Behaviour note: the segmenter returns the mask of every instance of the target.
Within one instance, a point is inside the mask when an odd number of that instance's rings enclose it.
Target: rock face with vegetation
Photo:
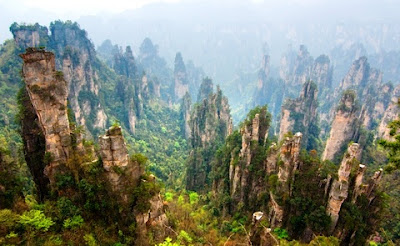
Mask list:
[[[290,52],[283,56],[281,61],[280,76],[290,87],[300,87],[309,80],[311,80],[317,84],[321,88],[331,88],[332,73],[330,65],[330,59],[325,55],[321,55],[314,60],[308,51],[306,46],[301,45],[297,54],[294,54],[294,52]]]
[[[29,47],[37,47],[46,45],[47,41],[48,29],[45,27],[40,26],[37,22],[34,26],[21,26],[16,23],[15,23],[10,27],[10,31],[12,32],[14,39],[18,46],[22,48],[23,49],[25,49]]]
[[[142,95],[143,89],[148,83],[142,83],[142,79],[147,82],[147,77],[144,75],[141,79],[138,74],[138,69],[130,46],[127,46],[124,53],[118,51],[114,55],[114,60],[113,67],[117,74],[124,76],[118,80],[117,88],[118,92],[116,92],[120,95],[124,105],[125,111],[124,113],[125,117],[125,121],[128,123],[129,129],[132,133],[135,133],[138,118],[142,117],[143,111],[143,98],[146,97],[146,98],[150,95]]]
[[[360,122],[365,129],[372,130],[376,128],[390,102],[393,91],[393,87],[390,83],[384,84],[382,81],[382,73],[378,70],[371,67],[366,57],[362,57],[354,61],[348,72],[342,81],[339,88],[343,91],[350,89],[354,90],[356,93],[361,105]]]
[[[61,72],[55,71],[55,55],[42,49],[29,48],[21,56],[24,62],[23,71],[25,86],[21,92],[20,101],[25,108],[21,111],[21,122],[27,162],[35,181],[42,200],[50,199],[49,193],[65,196],[72,200],[71,196],[86,197],[93,205],[97,204],[97,199],[106,199],[102,206],[104,210],[107,206],[117,206],[120,214],[113,218],[120,221],[121,225],[125,223],[136,223],[137,240],[142,240],[146,245],[148,241],[147,236],[151,229],[159,232],[156,236],[163,237],[163,227],[167,222],[162,200],[159,194],[160,190],[154,176],[145,174],[143,166],[147,159],[139,154],[129,157],[122,131],[120,126],[112,126],[105,135],[99,137],[99,144],[101,161],[96,157],[91,144],[82,139],[78,132],[73,132],[76,128],[75,124],[68,119],[67,106],[68,87]],[[97,193],[87,197],[88,190],[82,191],[82,185],[90,189],[97,189]],[[102,169],[97,169],[98,163],[102,163]]]
[[[346,200],[348,196],[350,182],[349,178],[352,167],[358,151],[359,145],[354,143],[350,145],[340,165],[338,172],[338,179],[333,181],[329,195],[327,209],[327,213],[331,218],[332,222],[331,223],[331,232],[336,228],[337,222],[339,218],[339,213],[344,200]],[[359,186],[362,184],[358,184],[358,188]]]
[[[263,224],[273,229],[280,228],[286,228],[293,237],[298,238],[305,242],[309,242],[314,238],[313,234],[336,235],[343,241],[353,245],[354,239],[350,235],[359,235],[357,240],[366,241],[368,233],[373,233],[377,226],[372,226],[375,222],[381,208],[382,202],[381,198],[376,191],[378,178],[372,178],[369,182],[364,182],[365,165],[360,165],[356,159],[358,152],[358,144],[352,144],[343,160],[338,175],[329,162],[323,162],[318,158],[316,150],[311,150],[309,154],[302,150],[302,140],[303,134],[299,132],[294,135],[287,134],[279,144],[271,143],[264,134],[269,129],[270,117],[265,107],[260,107],[251,111],[246,119],[241,125],[240,132],[236,131],[227,138],[225,145],[221,146],[213,160],[213,204],[223,215],[246,211],[250,212],[259,211],[263,213]],[[353,210],[359,212],[364,209],[368,212],[356,223],[371,226],[366,232],[355,227],[348,227],[348,218],[346,214]],[[265,239],[270,232],[262,230],[254,233],[254,242]],[[369,198],[367,186],[373,189],[373,199]],[[368,200],[366,205],[364,199]]]
[[[288,211],[286,210],[284,205],[291,196],[293,189],[295,174],[300,164],[300,160],[299,156],[300,154],[302,134],[298,131],[293,137],[284,139],[282,146],[280,150],[280,160],[278,172],[277,177],[277,184],[275,188],[275,191],[271,191],[271,201],[270,222],[272,227],[279,227],[283,226],[284,220],[287,215]]]
[[[298,53],[290,52],[282,59],[280,78],[268,55],[264,55],[258,73],[240,74],[241,81],[253,80],[256,89],[254,104],[270,104],[271,114],[266,106],[255,106],[234,132],[228,102],[218,87],[214,93],[212,81],[190,61],[185,64],[180,53],[176,56],[174,69],[170,69],[164,59],[159,56],[157,47],[146,37],[136,58],[129,46],[124,49],[107,41],[99,48],[100,58],[85,32],[76,23],[56,21],[48,29],[37,24],[32,26],[13,24],[11,29],[15,38],[0,45],[0,103],[5,106],[0,108],[0,244],[59,245],[67,242],[78,245],[154,245],[166,240],[160,245],[236,245],[240,244],[265,245],[296,244],[296,240],[313,245],[354,245],[364,245],[373,238],[375,242],[397,237],[398,218],[397,183],[399,124],[396,120],[399,88],[382,82],[382,73],[370,67],[365,57],[356,60],[341,83],[342,88],[332,88],[332,69],[329,58],[323,54],[314,60],[303,45]],[[376,143],[388,148],[390,165],[384,169],[394,173],[383,176],[384,157]],[[24,81],[16,105],[15,96],[19,85],[21,65]],[[382,187],[386,187],[392,197],[388,200]],[[321,153],[322,140],[326,138],[325,152]],[[375,142],[378,136],[389,141]],[[251,103],[238,110],[245,112]],[[324,99],[318,107],[317,97]],[[18,124],[11,121],[16,114]],[[160,178],[166,186],[158,184]]]
[[[26,53],[21,55],[22,59],[24,60],[23,75],[26,86],[26,90],[36,115],[41,132],[45,140],[45,150],[47,158],[49,162],[43,171],[53,184],[55,179],[54,169],[61,163],[66,163],[69,156],[71,141],[69,122],[67,112],[67,103],[68,89],[67,84],[63,77],[62,73],[55,70],[55,58],[53,53],[33,48],[28,48]]]
[[[210,161],[212,157],[212,154],[216,149],[232,131],[232,123],[229,106],[227,98],[222,95],[222,91],[217,86],[217,92],[209,94],[207,98],[203,99],[200,103],[195,105],[192,111],[189,122],[190,134],[190,144],[191,150],[187,165],[186,186],[188,190],[193,190],[197,191],[204,190],[205,186],[210,186],[210,179],[209,174],[211,170],[211,166]],[[208,81],[204,79],[203,83],[208,83]],[[201,86],[202,88],[206,88],[205,86]],[[202,94],[201,90],[198,94]]]
[[[315,83],[311,81],[307,81],[303,86],[303,89],[300,95],[300,97],[294,100],[288,98],[282,107],[282,114],[280,124],[280,128],[279,139],[282,140],[285,134],[289,132],[303,132],[303,140],[302,142],[306,149],[310,150],[313,149],[318,149],[318,140],[319,136],[318,119],[317,111],[318,103],[317,99],[318,93],[317,87]]]
[[[51,31],[50,43],[55,52],[58,57],[58,65],[62,68],[65,78],[68,83],[70,88],[69,101],[76,120],[79,125],[86,126],[89,131],[88,133],[94,134],[98,133],[93,129],[102,129],[106,127],[108,117],[105,112],[104,105],[101,104],[99,100],[92,99],[99,97],[100,84],[99,81],[99,75],[95,68],[97,59],[95,50],[93,45],[87,37],[87,33],[83,30],[75,23],[68,23],[56,22],[49,26]]]
[[[111,184],[114,191],[123,194],[124,186],[126,185],[123,179],[128,179],[133,185],[137,186],[140,180],[140,177],[143,173],[143,169],[140,167],[138,162],[131,162],[129,159],[128,153],[122,133],[121,127],[112,127],[108,129],[105,135],[99,137],[100,153],[104,168],[107,174],[108,179]],[[128,199],[127,195],[123,195],[123,200],[127,201]]]
[[[192,102],[191,97],[189,93],[186,93],[182,100],[180,111],[181,113],[180,121],[181,119],[181,126],[184,132],[184,134],[185,138],[189,140],[191,137],[191,131],[189,123],[192,106]]]
[[[354,138],[357,133],[359,127],[358,124],[359,111],[360,109],[357,101],[356,100],[356,95],[354,91],[348,90],[343,95],[336,112],[334,119],[332,123],[330,134],[325,147],[322,157],[323,160],[333,160],[337,154],[341,152],[344,146],[346,146],[348,142]]]
[[[311,73],[310,80],[317,84],[318,88],[330,89],[332,86],[332,68],[330,64],[330,60],[328,56],[324,55],[320,55],[315,59]]]
[[[258,72],[257,85],[252,97],[253,102],[250,107],[254,107],[258,105],[263,105],[267,104],[272,116],[272,122],[275,126],[279,121],[279,115],[281,111],[281,107],[283,100],[285,89],[279,84],[285,83],[280,79],[275,79],[270,77],[270,55],[264,55],[262,61],[261,66]]]
[[[174,84],[175,100],[178,100],[182,98],[189,90],[189,85],[186,70],[185,64],[184,64],[181,53],[177,53],[175,58],[174,77]]]
[[[14,23],[11,30],[16,37],[21,31],[25,31],[25,42],[33,46],[31,47],[45,46],[54,51],[56,58],[55,62],[57,67],[62,71],[69,87],[69,94],[67,94],[75,118],[79,125],[86,126],[89,130],[88,134],[93,133],[93,129],[98,128],[104,128],[107,121],[107,117],[104,110],[104,105],[102,105],[96,100],[89,100],[99,96],[100,85],[98,81],[99,75],[95,70],[95,64],[97,60],[95,50],[93,45],[87,37],[86,31],[80,29],[77,23],[56,21],[50,25],[51,36],[47,34],[47,28],[39,26],[36,29],[29,26],[20,26]],[[25,48],[26,45],[16,40],[17,44],[21,48]],[[39,34],[41,42],[37,42],[35,37]],[[46,30],[38,33],[37,29]]]
[[[281,64],[280,77],[284,80],[286,84],[294,86],[300,86],[308,80],[312,70],[313,64],[313,59],[304,45],[301,45],[297,54],[296,55],[291,52],[286,55],[282,57]]]
[[[132,189],[137,190],[133,194],[136,200],[136,205],[137,209],[132,211],[134,214],[138,229],[139,240],[148,240],[146,235],[152,228],[159,232],[157,233],[163,235],[163,226],[168,223],[164,210],[163,202],[158,190],[145,190],[157,185],[155,176],[151,175],[144,180],[144,169],[143,165],[145,161],[145,157],[140,155],[136,155],[130,158],[126,147],[125,141],[122,135],[122,130],[120,126],[112,126],[107,130],[105,135],[99,137],[100,153],[106,178],[111,187],[112,192],[111,196],[115,196],[123,208],[131,206],[132,193]],[[142,204],[138,206],[139,200]],[[148,243],[145,241],[141,243]],[[161,235],[155,235],[157,237]]]
[[[318,97],[327,98],[331,97],[329,91],[332,86],[332,68],[329,57],[325,55],[321,55],[315,59],[311,56],[305,46],[301,45],[297,54],[291,50],[282,56],[279,73],[279,78],[275,78],[270,75],[270,56],[264,55],[261,67],[258,73],[257,85],[253,94],[251,107],[267,104],[273,117],[272,125],[276,128],[271,129],[275,134],[279,132],[279,128],[281,116],[281,107],[285,102],[285,98],[294,101],[291,98],[299,97],[307,83],[311,81],[319,88]],[[321,106],[325,106],[327,100],[323,100]],[[308,136],[302,140],[308,142]],[[288,113],[286,110],[283,114]],[[284,107],[289,105],[287,103]],[[305,137],[307,135],[304,131]],[[315,95],[315,101],[317,96]]]
[[[378,128],[377,137],[380,138],[387,140],[391,138],[390,133],[390,129],[388,126],[390,122],[397,119],[400,112],[399,109],[398,102],[399,104],[400,90],[400,86],[395,86],[397,87],[393,90],[393,94],[389,104],[384,113],[381,121]]]

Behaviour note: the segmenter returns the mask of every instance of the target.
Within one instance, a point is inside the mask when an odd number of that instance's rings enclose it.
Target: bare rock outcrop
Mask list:
[[[145,180],[141,178],[144,173],[144,168],[136,161],[129,158],[126,146],[122,133],[122,129],[118,126],[115,126],[108,129],[105,135],[99,137],[100,154],[108,183],[111,185],[112,192],[112,196],[119,198],[118,202],[125,207],[130,203],[129,196],[130,195],[128,187],[134,188],[139,186],[144,182],[156,182],[155,177],[151,175],[149,179]],[[145,237],[148,231],[157,228],[156,230],[159,239],[165,235],[158,235],[159,234],[164,232],[163,225],[167,224],[167,218],[164,211],[164,207],[162,199],[159,193],[155,193],[148,201],[150,205],[148,211],[133,211],[136,221],[138,233],[139,237]]]
[[[139,163],[131,161],[129,159],[128,153],[122,133],[121,127],[112,127],[108,129],[105,135],[99,137],[100,153],[105,171],[109,182],[113,190],[121,195],[122,199],[126,202],[128,201],[128,197],[124,189],[126,185],[136,186],[139,184],[140,178],[144,171],[142,167],[140,167]]]
[[[225,137],[229,135],[232,123],[229,106],[227,98],[222,95],[222,92],[218,86],[217,91],[209,95],[207,99],[202,101],[198,106],[194,108],[192,113],[190,119],[189,123],[191,131],[191,147],[197,147],[201,146],[203,147],[207,147],[214,142],[217,138],[221,140],[225,139]],[[215,129],[218,127],[220,129]]]
[[[260,145],[264,145],[268,135],[269,126],[266,122],[267,112],[262,110],[260,113],[255,114],[253,119],[248,119],[248,123],[243,125],[243,126],[240,130],[242,141],[242,145],[239,154],[239,163],[235,164],[231,161],[230,170],[231,170],[230,177],[231,188],[230,193],[234,200],[238,203],[246,204],[249,197],[256,196],[262,191],[262,185],[258,184],[263,181],[250,176],[251,174],[250,166],[254,157],[254,149]]]
[[[294,52],[289,52],[283,56],[281,60],[280,73],[280,77],[285,81],[287,85],[294,86],[301,86],[310,79],[317,84],[321,88],[331,88],[332,74],[329,57],[325,55],[321,55],[314,60],[308,51],[306,46],[300,45],[299,51],[295,54]]]
[[[318,87],[324,89],[333,87],[332,86],[332,68],[330,64],[330,60],[328,56],[324,55],[319,55],[314,61],[313,67],[311,71],[310,80],[317,84]]]
[[[280,128],[279,139],[282,140],[285,134],[289,132],[303,132],[303,145],[307,148],[310,141],[309,136],[309,129],[313,129],[313,125],[317,125],[317,111],[318,103],[317,98],[318,92],[317,87],[315,83],[311,81],[307,81],[303,86],[303,89],[301,93],[299,98],[295,99],[287,99],[282,108],[282,114],[280,124]],[[314,138],[319,136],[317,134]],[[310,143],[311,147],[313,145]]]
[[[400,113],[400,109],[398,105],[400,96],[400,86],[396,86],[394,90],[389,104],[384,113],[381,121],[378,128],[377,137],[380,138],[387,140],[391,139],[390,132],[390,130],[388,126],[390,122],[398,118],[398,117]]]
[[[50,181],[54,181],[54,175],[53,170],[59,163],[66,163],[69,156],[71,141],[69,123],[67,111],[67,106],[68,86],[61,73],[55,70],[55,58],[53,53],[33,48],[29,48],[25,53],[21,55],[24,62],[23,69],[23,75],[28,95],[37,116],[38,122],[45,139],[46,146],[45,150],[50,156],[51,161],[45,170],[46,175],[49,177]]]
[[[270,194],[271,200],[270,223],[272,227],[278,227],[282,226],[284,222],[285,210],[285,203],[287,199],[291,196],[292,190],[292,186],[294,182],[294,175],[300,164],[300,160],[299,157],[301,145],[302,134],[299,132],[292,137],[287,137],[284,141],[280,149],[280,163],[278,171],[278,180],[276,188],[275,186],[275,191],[271,191]]]
[[[208,95],[207,99],[204,99],[201,103],[196,105],[193,109],[189,120],[190,136],[189,142],[192,149],[187,164],[186,185],[187,189],[192,190],[200,191],[205,189],[206,185],[211,185],[209,174],[211,170],[211,166],[208,153],[212,153],[221,144],[222,144],[226,137],[231,134],[232,128],[232,119],[231,119],[229,106],[227,98],[222,95],[222,92],[218,86],[217,91]]]
[[[34,47],[38,48],[40,46],[44,46],[47,44],[48,40],[47,36],[48,34],[48,29],[45,27],[41,26],[37,23],[33,25],[28,26],[22,25],[18,25],[17,23],[13,23],[10,28],[10,30],[12,33],[17,46],[24,50],[29,47]]]
[[[322,156],[322,160],[333,160],[335,157],[348,142],[353,139],[358,130],[358,123],[359,107],[356,101],[356,96],[354,91],[346,91],[343,95],[336,112],[336,114],[331,127],[330,135],[327,141],[325,149]]]
[[[65,23],[57,21],[50,25],[51,35],[51,40],[56,44],[54,48],[58,57],[58,64],[62,69],[66,80],[69,84],[70,88],[69,101],[76,120],[79,125],[85,126],[89,126],[100,129],[104,129],[108,118],[103,107],[98,100],[90,100],[99,96],[100,86],[98,82],[98,75],[93,67],[93,63],[96,59],[96,53],[93,45],[87,37],[86,31],[80,29],[76,23]],[[86,133],[90,135],[90,130]]]
[[[296,86],[300,86],[310,79],[311,72],[313,67],[313,59],[304,45],[300,45],[299,52],[295,55],[293,53],[289,53],[282,57],[280,74],[282,79],[286,82],[287,85]]]
[[[341,163],[338,172],[338,179],[333,181],[333,183],[329,195],[327,209],[327,213],[331,218],[332,222],[331,223],[331,233],[335,229],[337,222],[339,218],[339,213],[343,202],[347,199],[349,191],[349,186],[350,182],[349,178],[352,166],[358,152],[359,144],[354,143],[349,146],[346,154]]]
[[[175,99],[176,101],[182,98],[189,90],[189,84],[187,79],[186,68],[184,63],[182,57],[181,53],[177,52],[175,59],[174,76],[174,85]]]
[[[191,137],[191,132],[189,123],[190,119],[190,115],[192,107],[191,102],[191,98],[189,93],[186,93],[182,100],[180,111],[181,116],[181,120],[183,127],[182,127],[184,130],[184,135],[186,139],[190,139]]]

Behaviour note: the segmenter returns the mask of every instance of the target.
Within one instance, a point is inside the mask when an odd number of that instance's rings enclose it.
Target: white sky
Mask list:
[[[27,9],[37,9],[59,15],[68,15],[72,14],[77,15],[91,15],[104,12],[107,13],[118,13],[126,10],[139,8],[149,3],[164,2],[173,3],[183,1],[181,0],[61,0],[0,0],[0,5],[4,11],[4,9],[16,12],[20,12]]]
[[[279,16],[282,11],[288,9],[296,10],[305,9],[313,9],[319,12],[329,14],[332,9],[340,11],[331,15],[334,16],[343,12],[350,12],[349,16],[353,16],[358,13],[359,16],[369,16],[380,17],[381,21],[390,18],[394,19],[399,19],[397,10],[400,9],[400,0],[0,0],[0,44],[4,39],[12,37],[8,29],[13,22],[18,22],[33,23],[37,22],[42,25],[47,25],[52,21],[59,19],[66,20],[78,21],[81,17],[91,15],[98,15],[104,17],[110,16],[128,10],[136,9],[152,3],[188,3],[195,2],[200,3],[213,1],[222,7],[229,6],[239,3],[243,5],[247,3],[262,4],[262,7],[275,13]],[[325,8],[325,12],[321,11]]]
[[[202,0],[0,0],[0,15],[2,10],[18,12],[28,9],[37,9],[59,15],[71,15],[71,14],[79,16],[84,15],[92,15],[102,13],[118,13],[126,10],[139,8],[147,4],[163,2],[170,3],[174,3],[192,1],[196,1],[200,2]],[[304,5],[317,4],[329,1],[327,0],[240,0],[256,3],[266,3],[269,5],[278,5],[283,3]],[[231,1],[225,0],[216,0],[215,1],[228,3]]]

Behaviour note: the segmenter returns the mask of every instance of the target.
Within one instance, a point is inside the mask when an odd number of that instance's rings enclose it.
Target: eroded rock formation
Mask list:
[[[282,114],[280,124],[280,129],[279,138],[281,141],[288,132],[303,132],[303,145],[308,149],[316,148],[312,142],[311,143],[312,139],[309,139],[309,130],[317,128],[317,111],[318,103],[317,98],[318,92],[317,87],[315,83],[311,81],[307,81],[303,86],[303,89],[300,95],[300,97],[294,100],[288,98],[282,107]],[[318,138],[319,131],[315,133],[312,133],[314,138]]]
[[[335,157],[349,141],[353,139],[358,130],[358,123],[359,107],[356,101],[356,96],[354,91],[346,91],[343,95],[336,112],[336,114],[331,127],[330,135],[327,141],[325,149],[322,156],[322,160],[333,160]]]
[[[174,85],[175,99],[176,101],[182,98],[189,90],[189,86],[187,78],[186,69],[185,65],[183,61],[181,53],[177,52],[175,59],[174,76]]]
[[[128,198],[126,194],[124,194],[124,187],[128,184],[125,182],[129,181],[129,185],[137,186],[144,171],[142,167],[140,167],[139,163],[130,161],[129,158],[128,153],[122,133],[121,127],[112,127],[108,129],[105,135],[99,137],[100,153],[105,171],[109,181],[114,191],[119,193],[123,198],[123,200],[128,201]]]
[[[211,185],[211,181],[209,179],[209,174],[211,170],[211,166],[210,162],[211,158],[210,153],[213,153],[216,149],[232,131],[232,119],[231,119],[229,106],[227,98],[222,95],[222,92],[218,86],[216,93],[211,93],[208,97],[199,104],[194,107],[189,120],[190,136],[190,145],[192,149],[187,164],[187,172],[186,176],[187,182],[186,189],[199,191],[204,189],[206,184]]]
[[[186,93],[182,100],[180,111],[181,115],[182,127],[184,131],[184,135],[186,139],[190,139],[191,137],[191,131],[189,123],[191,110],[192,107],[191,102],[191,98],[189,93]]]
[[[359,145],[355,143],[350,145],[340,165],[338,173],[338,180],[334,180],[329,194],[327,209],[327,213],[331,218],[332,222],[331,223],[331,233],[335,229],[337,222],[339,218],[339,213],[344,200],[346,200],[349,192],[349,188],[350,182],[349,178],[352,166],[357,154]]]
[[[393,92],[390,103],[389,104],[384,113],[381,121],[378,128],[377,137],[380,138],[387,140],[391,139],[390,133],[390,129],[388,126],[390,122],[398,118],[398,116],[400,113],[400,109],[398,105],[399,100],[400,96],[400,86],[396,86],[396,87]]]
[[[20,99],[22,105],[26,107],[22,112],[22,129],[26,159],[39,191],[39,197],[43,200],[50,191],[65,195],[61,188],[56,182],[60,175],[74,175],[75,180],[79,181],[88,178],[87,167],[98,164],[98,160],[94,155],[94,151],[86,152],[80,135],[71,131],[70,127],[75,128],[75,124],[69,121],[67,111],[68,85],[61,72],[55,70],[55,57],[53,53],[41,49],[29,48],[21,56],[24,62],[23,73],[25,84],[25,90]],[[143,183],[152,182],[152,187],[156,187],[155,177],[151,175],[147,178],[143,178],[144,169],[136,159],[130,159],[122,133],[121,127],[114,126],[109,129],[104,136],[99,137],[100,155],[103,166],[104,172],[100,172],[93,182],[104,182],[101,178],[106,177],[104,187],[110,187],[111,191],[107,189],[95,196],[111,198],[110,203],[119,204],[121,215],[133,214],[136,220],[137,230],[138,235],[145,235],[156,226],[159,233],[163,232],[162,227],[167,221],[161,197],[157,188],[144,190]],[[148,196],[149,200],[142,199],[141,203],[149,203],[148,209],[144,211],[134,208],[132,211],[132,191],[139,188],[149,194],[139,194]],[[74,190],[74,186],[70,186],[68,194],[79,193],[79,189]]]
[[[68,87],[67,83],[64,79],[62,73],[55,70],[55,58],[53,53],[33,48],[29,48],[25,53],[21,55],[24,62],[23,69],[23,75],[27,92],[34,110],[37,116],[38,124],[45,139],[45,147],[46,155],[49,155],[49,165],[45,167],[45,172],[50,181],[54,181],[54,168],[61,163],[66,163],[69,156],[71,141],[69,123],[67,111],[67,105]]]
[[[227,98],[222,95],[222,92],[218,86],[216,93],[210,94],[208,98],[202,101],[198,106],[194,108],[192,113],[190,119],[189,123],[191,131],[191,145],[193,148],[201,146],[203,147],[207,147],[212,144],[216,140],[222,140],[228,135],[232,129],[232,123],[229,106]]]
[[[282,146],[280,150],[280,162],[278,170],[278,180],[277,185],[274,192],[270,191],[271,201],[270,222],[272,227],[279,227],[283,225],[285,213],[288,213],[285,209],[285,204],[287,199],[291,196],[292,190],[292,186],[294,183],[294,178],[296,170],[299,168],[300,162],[299,156],[301,145],[302,134],[299,132],[292,137],[287,137],[283,142]]]
[[[17,23],[13,23],[10,29],[12,33],[17,46],[24,50],[29,47],[34,47],[38,48],[39,46],[43,46],[47,45],[48,40],[47,37],[48,33],[48,29],[45,27],[41,26],[37,23],[31,26],[19,25]]]

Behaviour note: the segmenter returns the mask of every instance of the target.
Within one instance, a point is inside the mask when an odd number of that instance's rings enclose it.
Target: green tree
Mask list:
[[[390,134],[393,138],[393,140],[385,140],[383,139],[379,141],[379,144],[385,148],[388,152],[388,157],[389,163],[385,168],[386,171],[391,172],[397,169],[400,169],[400,119],[397,119],[391,122],[390,122],[388,126],[390,130]],[[399,98],[398,105],[400,104],[400,100]]]

